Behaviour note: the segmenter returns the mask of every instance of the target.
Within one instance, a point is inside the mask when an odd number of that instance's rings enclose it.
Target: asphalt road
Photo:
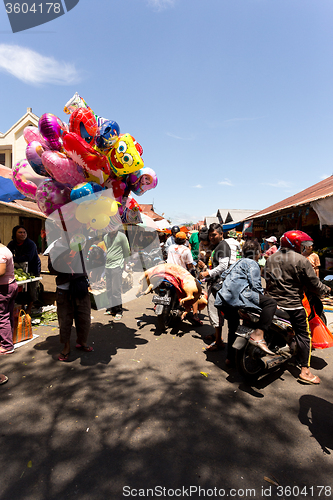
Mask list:
[[[57,362],[57,355],[60,351],[57,323],[39,327],[34,331],[40,336],[11,355],[2,356],[0,370],[9,376],[9,382],[1,387],[0,500],[60,500],[70,498],[85,500],[135,498],[265,498],[331,498],[333,454],[333,440],[332,349],[315,352],[312,359],[313,371],[322,378],[320,387],[302,385],[297,382],[298,371],[294,366],[279,370],[258,382],[255,387],[245,385],[236,371],[225,369],[225,351],[205,354],[202,336],[213,332],[205,315],[203,327],[194,327],[186,320],[179,331],[160,334],[156,331],[151,299],[149,295],[125,304],[123,320],[115,324],[101,311],[94,311],[89,342],[94,346],[94,353],[83,353],[75,349],[75,335],[73,331],[70,363]]]

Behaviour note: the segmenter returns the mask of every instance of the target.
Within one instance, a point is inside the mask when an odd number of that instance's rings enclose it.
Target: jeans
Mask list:
[[[122,288],[122,268],[118,266],[119,267],[113,268],[106,268],[105,271],[106,285],[108,301],[108,306],[107,310],[112,312],[113,314],[122,313],[122,298],[121,294]]]

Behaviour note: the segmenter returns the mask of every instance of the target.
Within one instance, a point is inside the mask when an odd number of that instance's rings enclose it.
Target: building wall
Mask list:
[[[14,227],[19,224],[19,214],[13,212],[13,211],[6,207],[0,206],[0,237],[2,244],[7,245],[11,240],[13,226]]]
[[[9,168],[11,168],[19,161],[26,158],[25,151],[27,145],[23,135],[24,128],[30,125],[38,126],[38,117],[32,113],[32,109],[28,107],[26,115],[16,122],[11,129],[0,137],[0,152],[5,154],[6,156],[4,165]]]

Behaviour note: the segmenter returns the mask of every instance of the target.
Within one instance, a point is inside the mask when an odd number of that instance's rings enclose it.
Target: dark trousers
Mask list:
[[[117,267],[115,268],[106,268],[105,271],[106,285],[108,301],[109,307],[106,309],[110,311],[114,314],[122,313],[122,298],[121,294],[122,286],[122,267]]]
[[[71,330],[74,319],[77,335],[77,339],[80,344],[86,344],[90,328],[91,320],[91,305],[89,293],[88,293],[81,299],[71,297],[69,290],[64,290],[57,288],[57,293],[56,298],[60,337],[60,342],[65,343],[70,340]]]
[[[290,320],[295,333],[295,339],[297,344],[298,352],[297,357],[301,367],[310,367],[311,347],[311,333],[308,321],[308,318],[304,308],[300,309],[287,311],[290,317]]]
[[[228,359],[233,362],[235,361],[235,350],[232,346],[236,338],[236,331],[239,325],[239,321],[238,308],[237,308],[227,306],[223,308],[224,315],[228,322],[228,333],[227,356]],[[276,311],[277,305],[276,301],[270,297],[259,294],[259,305],[262,310],[261,311],[259,321],[257,328],[262,330],[265,332],[269,329],[274,315]]]
[[[14,321],[13,314],[15,301],[16,295],[17,297],[18,286],[16,282],[13,283],[0,285],[0,335],[1,347],[4,349],[13,349],[13,331]]]

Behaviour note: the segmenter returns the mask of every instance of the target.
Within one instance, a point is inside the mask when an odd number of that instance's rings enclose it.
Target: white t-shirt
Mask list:
[[[231,255],[229,265],[236,263],[237,259],[237,249],[240,253],[241,251],[241,246],[239,242],[236,239],[232,238],[227,238],[229,239],[225,239],[225,240],[229,246],[231,251]]]
[[[183,245],[174,244],[169,247],[167,261],[167,263],[175,264],[181,266],[186,269],[187,269],[187,265],[185,264],[189,264],[193,263],[193,258],[191,252],[188,247],[187,247]]]

